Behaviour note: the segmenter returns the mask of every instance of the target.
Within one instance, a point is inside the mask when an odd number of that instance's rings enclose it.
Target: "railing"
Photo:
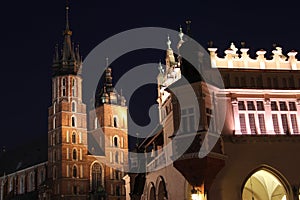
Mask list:
[[[164,152],[160,152],[159,155],[154,158],[151,162],[147,164],[147,172],[153,171],[154,170],[159,169],[165,166],[166,166],[166,161],[165,154]]]

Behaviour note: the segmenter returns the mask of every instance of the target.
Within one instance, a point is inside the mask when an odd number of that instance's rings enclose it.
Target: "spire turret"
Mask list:
[[[60,56],[58,52],[58,47],[55,47],[55,54],[53,62],[53,76],[60,75],[64,75],[71,74],[76,75],[80,73],[79,69],[82,63],[82,61],[81,57],[79,53],[79,48],[75,48],[75,46],[71,39],[72,33],[70,29],[69,12],[70,8],[68,2],[67,3],[65,9],[65,31],[64,29],[63,34],[64,40]]]
[[[117,105],[126,106],[125,104],[126,102],[125,98],[122,93],[122,90],[120,95],[113,86],[113,82],[112,81],[113,79],[112,74],[112,70],[110,66],[109,68],[109,61],[107,57],[106,59],[106,67],[104,77],[104,82],[101,91],[97,97],[96,102],[96,107],[97,107],[102,104],[113,104]],[[100,97],[100,99],[97,98]]]

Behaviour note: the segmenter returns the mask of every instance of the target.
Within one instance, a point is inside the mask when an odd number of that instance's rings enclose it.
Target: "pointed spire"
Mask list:
[[[68,34],[69,35],[73,34],[72,33],[70,30],[69,17],[69,11],[70,7],[69,9],[69,4],[68,0],[66,0],[66,8],[65,6],[66,12],[65,10],[66,17],[65,15],[66,25],[64,35]]]
[[[73,47],[71,41],[72,31],[70,30],[69,21],[69,9],[68,0],[66,3],[66,27],[64,33],[63,31],[64,39],[63,49],[62,58],[65,63],[74,57],[74,52]]]
[[[53,61],[53,76],[71,74],[80,75],[81,73],[82,57],[80,56],[79,49],[79,45],[77,48],[71,40],[72,32],[70,29],[69,10],[70,10],[68,0],[66,1],[65,12],[65,30],[63,31],[63,35],[64,37],[61,52],[58,52],[58,47],[56,47]]]

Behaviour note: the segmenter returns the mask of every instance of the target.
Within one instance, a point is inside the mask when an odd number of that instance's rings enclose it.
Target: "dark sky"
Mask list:
[[[85,1],[73,0],[70,4],[70,19],[74,42],[80,44],[81,52],[84,58],[98,43],[119,32],[134,28],[148,26],[164,27],[177,30],[180,24],[185,28],[184,23],[185,19],[192,19],[192,36],[201,44],[206,47],[208,41],[213,40],[215,46],[220,48],[219,52],[223,52],[233,40],[238,48],[241,41],[245,41],[247,46],[251,48],[250,53],[252,55],[261,48],[271,51],[273,42],[283,47],[284,53],[292,49],[299,50],[300,46],[299,13],[296,1],[282,1],[278,3],[271,1],[214,1],[210,0],[188,1],[107,1],[91,0]],[[0,81],[1,93],[1,130],[0,147],[5,145],[9,149],[43,136],[47,135],[47,109],[50,104],[51,80],[51,67],[55,44],[62,43],[62,32],[64,28],[65,0],[57,0],[39,1],[35,0],[25,1],[1,1],[0,21],[1,77]],[[164,54],[160,57],[144,58],[147,61],[163,59]],[[122,64],[122,60],[114,64]],[[143,60],[141,56],[136,60]]]

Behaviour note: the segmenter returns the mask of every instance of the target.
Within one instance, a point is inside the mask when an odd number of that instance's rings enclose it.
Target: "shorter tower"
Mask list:
[[[127,110],[126,101],[123,95],[118,93],[112,83],[112,69],[108,65],[105,71],[104,83],[98,95],[97,95],[95,104],[96,110],[96,116],[90,116],[89,148],[90,153],[104,162],[103,165],[105,169],[105,181],[104,188],[106,193],[107,199],[126,199],[125,192],[125,185],[123,179],[128,167],[128,141]]]

